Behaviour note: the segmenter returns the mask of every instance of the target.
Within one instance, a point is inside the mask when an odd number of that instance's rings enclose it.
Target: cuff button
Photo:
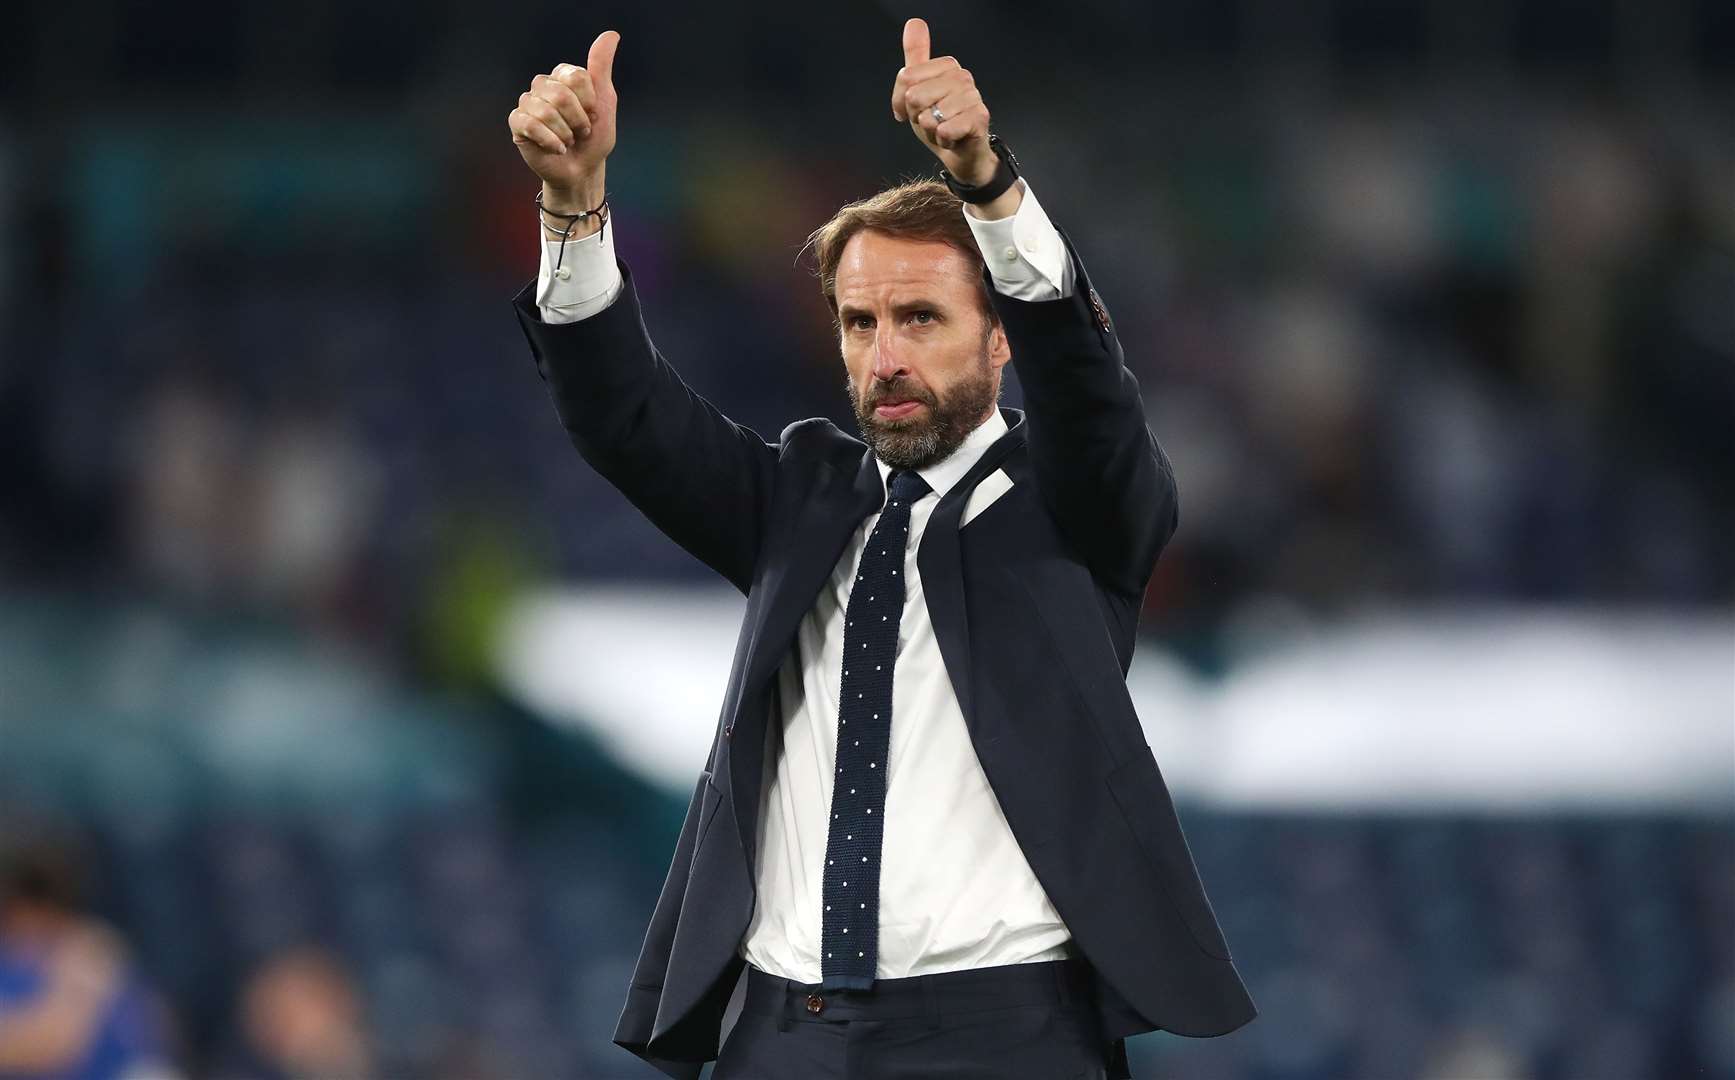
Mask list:
[[[571,271],[569,268],[561,267],[553,270],[553,276],[558,279],[564,281],[570,279],[571,275]]]

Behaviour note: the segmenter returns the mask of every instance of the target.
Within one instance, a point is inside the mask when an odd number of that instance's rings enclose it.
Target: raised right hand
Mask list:
[[[578,193],[599,187],[605,160],[616,144],[617,97],[612,80],[612,67],[621,34],[613,30],[602,32],[590,47],[587,68],[561,62],[548,74],[538,74],[506,119],[514,142],[526,163],[550,190]]]

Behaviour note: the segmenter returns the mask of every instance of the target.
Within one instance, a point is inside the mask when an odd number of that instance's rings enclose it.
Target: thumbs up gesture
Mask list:
[[[934,153],[948,173],[964,184],[980,185],[993,178],[999,163],[988,144],[990,114],[969,72],[951,55],[931,59],[929,29],[923,18],[908,19],[903,31],[904,65],[897,74],[892,95],[892,111],[895,118],[908,123],[920,141]]]
[[[512,139],[529,168],[544,181],[546,191],[593,199],[586,206],[595,205],[602,195],[604,164],[616,143],[617,96],[612,79],[612,67],[621,34],[612,30],[601,33],[590,47],[586,67],[561,62],[549,74],[538,74],[506,118]]]

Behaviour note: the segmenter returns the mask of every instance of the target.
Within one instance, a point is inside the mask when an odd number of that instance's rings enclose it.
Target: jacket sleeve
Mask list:
[[[553,324],[542,321],[531,281],[513,297],[514,310],[565,431],[580,455],[665,534],[746,594],[760,549],[779,448],[721,413],[713,404],[689,388],[654,345],[645,326],[631,273],[622,261],[623,287],[613,303],[598,313],[574,322]]]
[[[1012,359],[1024,392],[1028,448],[1037,486],[1062,536],[1100,581],[1122,592],[1142,597],[1160,552],[1178,525],[1177,491],[1171,463],[1147,425],[1137,379],[1125,365],[1121,345],[1069,237],[1061,232],[1076,284],[1070,297],[1024,302],[989,289],[1011,345]]]

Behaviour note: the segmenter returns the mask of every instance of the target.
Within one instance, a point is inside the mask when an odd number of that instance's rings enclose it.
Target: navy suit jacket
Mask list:
[[[935,634],[980,763],[1028,863],[1094,970],[1112,1076],[1126,1076],[1124,1036],[1159,1029],[1189,1036],[1223,1035],[1257,1015],[1207,899],[1166,787],[1126,687],[1143,591],[1179,517],[1170,462],[1148,428],[1137,382],[1070,239],[1061,233],[1076,276],[1072,297],[1026,302],[991,291],[1024,392],[1025,410],[1003,408],[1010,427],[936,506],[916,554]],[[852,534],[885,497],[871,449],[823,417],[792,422],[773,443],[730,419],[688,387],[650,341],[628,268],[620,295],[607,309],[575,323],[544,324],[527,284],[513,306],[563,425],[580,454],[666,534],[746,594],[747,607],[706,768],[700,772],[613,1040],[670,1076],[691,1080],[719,1051],[721,1020],[745,963],[738,951],[756,901],[754,873],[765,729],[774,708],[775,673]],[[1001,494],[961,528],[962,511],[979,483],[999,470]]]

